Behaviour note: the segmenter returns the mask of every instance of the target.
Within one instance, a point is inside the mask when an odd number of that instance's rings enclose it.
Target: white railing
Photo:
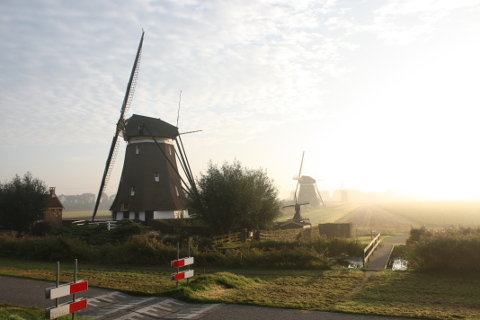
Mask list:
[[[112,220],[97,220],[93,221],[85,220],[80,220],[72,222],[73,225],[81,226],[88,225],[96,225],[105,224],[107,225],[107,229],[110,230],[114,229],[118,221]]]
[[[380,234],[381,236],[380,232],[370,243],[370,244],[365,247],[363,254],[363,266],[365,266],[365,264],[378,246],[380,242]]]

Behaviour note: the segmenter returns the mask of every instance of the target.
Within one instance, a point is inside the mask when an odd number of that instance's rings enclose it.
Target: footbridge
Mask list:
[[[381,236],[379,233],[365,249],[364,253],[364,268],[369,271],[377,271],[386,269],[391,254],[396,243],[397,244],[403,244],[409,236],[405,236],[407,235],[389,237],[383,240],[380,240]]]

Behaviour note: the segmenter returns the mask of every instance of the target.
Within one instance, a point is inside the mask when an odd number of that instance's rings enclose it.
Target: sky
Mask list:
[[[127,118],[134,113],[161,119],[175,125],[180,104],[179,132],[203,131],[181,136],[194,174],[198,179],[210,164],[220,165],[238,160],[247,168],[265,170],[278,188],[280,198],[289,197],[297,184],[291,177],[298,173],[304,151],[303,174],[316,178],[319,190],[355,189],[365,192],[389,192],[402,197],[441,200],[480,200],[480,124],[480,0],[326,0],[322,1],[292,0],[225,1],[221,0],[153,0],[119,1],[0,0],[0,182],[30,172],[61,194],[97,193],[142,30],[145,36],[137,86]],[[109,195],[116,193],[123,163],[125,141],[121,145],[112,174],[105,191]]]

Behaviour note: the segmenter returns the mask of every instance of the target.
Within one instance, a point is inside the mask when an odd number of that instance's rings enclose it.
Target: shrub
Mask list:
[[[309,249],[313,248],[319,254],[330,257],[345,255],[343,256],[361,257],[363,253],[363,246],[357,241],[353,239],[337,238],[329,239],[323,236],[312,240],[308,240],[290,241],[286,240],[278,241],[273,240],[256,242],[252,243],[250,247],[262,249],[272,249],[276,250],[285,249],[290,249],[305,248]]]
[[[54,261],[72,259],[76,258],[88,261],[96,258],[92,253],[92,249],[90,245],[78,240],[63,236],[47,236],[41,237],[25,236],[20,238],[12,234],[4,234],[0,236],[0,255],[4,257],[22,258],[24,259],[41,260]]]
[[[451,227],[436,231],[424,230],[419,238],[415,241],[410,241],[407,250],[407,255],[410,265],[419,269],[440,271],[461,272],[471,272],[480,273],[480,227],[470,228],[461,228]]]

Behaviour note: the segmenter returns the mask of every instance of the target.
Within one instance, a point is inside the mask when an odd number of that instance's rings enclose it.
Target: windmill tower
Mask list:
[[[340,202],[343,203],[348,203],[349,201],[348,191],[343,189],[343,180],[342,182],[340,192]]]
[[[178,129],[172,125],[161,120],[134,114],[126,121],[125,138],[127,145],[121,178],[116,197],[110,209],[116,221],[125,218],[142,220],[176,218],[188,217],[185,204],[185,196],[176,162],[176,151],[174,145],[174,141],[179,135]]]
[[[180,160],[183,171],[191,186],[195,187],[193,177],[183,147],[178,128],[162,120],[135,114],[128,119],[123,117],[131,102],[136,85],[144,35],[143,31],[127,88],[107,160],[92,218],[94,220],[103,190],[108,180],[118,148],[118,137],[122,135],[127,144],[123,168],[117,193],[110,209],[115,220],[126,218],[145,221],[151,219],[179,218],[188,217],[185,202],[185,191],[190,192],[190,187],[181,176],[178,169],[176,159]]]
[[[318,207],[319,205],[326,206],[323,200],[316,184],[316,180],[312,177],[301,174],[302,170],[304,154],[303,152],[302,159],[300,168],[299,175],[292,178],[297,181],[298,197],[298,202],[303,203],[307,203],[313,207]],[[295,193],[296,195],[297,189]]]
[[[309,221],[309,219],[304,219],[301,214],[301,206],[309,204],[309,202],[304,202],[302,203],[297,196],[297,192],[299,188],[300,183],[300,179],[303,165],[304,153],[303,153],[300,167],[298,176],[294,176],[293,180],[297,180],[297,183],[294,195],[294,203],[291,205],[284,206],[283,208],[292,207],[294,207],[295,213],[294,217],[293,217],[292,221],[298,224],[311,225]]]
[[[299,202],[308,202],[312,207],[325,206],[325,204],[323,200],[316,184],[316,180],[309,176],[303,175],[298,179],[299,183]]]

